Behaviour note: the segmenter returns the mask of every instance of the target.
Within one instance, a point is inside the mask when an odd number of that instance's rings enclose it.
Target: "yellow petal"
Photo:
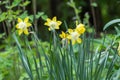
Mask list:
[[[27,27],[29,27],[33,24],[30,23],[26,23]]]
[[[59,38],[63,38],[62,34],[58,35],[61,37]]]
[[[68,32],[71,33],[73,32],[73,29],[68,29]]]
[[[28,34],[28,29],[25,29],[24,32],[24,34],[28,35],[29,33]]]
[[[59,26],[56,26],[55,29],[59,29]]]
[[[26,17],[24,20],[24,22],[28,22],[29,21],[29,17]]]
[[[68,35],[67,37],[68,39],[72,39],[71,35]]]
[[[65,34],[62,30],[62,32],[59,36],[62,38],[65,38]]]
[[[20,18],[18,18],[18,23],[22,22],[22,19]]]
[[[80,23],[77,27],[85,27],[83,26],[85,25]]]
[[[19,31],[18,29],[18,33],[20,36],[23,32],[23,30],[21,28]]]
[[[85,31],[85,29],[83,25],[81,23],[81,26],[77,26],[77,28],[75,29],[79,34],[83,34]]]
[[[65,35],[66,35],[62,30],[62,34],[65,39]]]
[[[16,27],[18,30],[19,27],[17,23]]]
[[[57,21],[57,24],[60,25],[63,23],[61,21]]]
[[[57,20],[56,16],[51,19],[54,21],[56,21]]]
[[[52,31],[50,30],[52,29],[48,28],[49,31]]]
[[[79,43],[83,42],[82,41],[81,38],[78,38],[77,41]]]
[[[47,22],[45,22],[44,25],[49,26],[49,23]]]

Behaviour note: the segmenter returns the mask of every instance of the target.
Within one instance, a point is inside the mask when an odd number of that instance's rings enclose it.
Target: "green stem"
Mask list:
[[[36,12],[37,8],[36,10],[36,0],[32,0],[33,6],[33,12],[34,16],[33,20],[34,22],[36,34],[38,32],[37,25]]]
[[[53,40],[54,48],[56,48],[56,40],[55,29],[53,32]]]
[[[81,22],[79,14],[80,12],[78,11],[81,11],[77,9],[74,1],[72,0],[70,0],[70,2],[72,6],[71,6],[74,10],[76,17],[76,18],[79,22],[80,23]]]
[[[74,8],[73,8],[77,19],[80,24],[81,21],[79,16],[79,12],[77,12],[77,9],[75,5]]]

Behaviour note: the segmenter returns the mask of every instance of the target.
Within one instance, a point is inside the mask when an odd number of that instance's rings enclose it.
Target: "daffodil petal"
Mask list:
[[[20,36],[23,32],[24,31],[20,29],[19,31],[18,29],[18,33]]]
[[[26,23],[26,26],[29,27],[33,24],[30,23]]]
[[[25,29],[24,32],[24,34],[28,35],[29,34],[28,29]]]
[[[59,36],[62,38],[65,38],[65,34],[62,30],[62,32]]]
[[[56,26],[55,29],[59,29],[59,26]]]
[[[79,43],[83,42],[82,41],[81,38],[78,38],[77,41]]]
[[[56,21],[57,20],[56,16],[51,19],[54,21]]]
[[[49,31],[52,31],[50,30],[52,29],[48,28]]]
[[[66,35],[62,30],[62,34],[65,39],[65,35]]]
[[[68,39],[72,39],[71,35],[68,35],[67,37]]]
[[[84,24],[79,23],[81,24],[77,25],[77,28],[84,27]]]
[[[19,25],[17,23],[16,28],[19,29]]]
[[[21,18],[18,18],[18,23],[23,22]]]
[[[60,25],[63,23],[61,21],[57,21],[57,24]]]
[[[74,31],[72,29],[68,29],[68,32],[71,33]]]
[[[49,23],[47,22],[45,22],[44,25],[49,26]]]
[[[63,38],[62,34],[58,35],[61,37],[59,38]]]
[[[76,29],[75,29],[79,34],[83,34],[85,31],[85,25],[80,23],[81,24],[77,25]]]
[[[26,17],[24,20],[24,22],[28,22],[29,21],[29,17]]]

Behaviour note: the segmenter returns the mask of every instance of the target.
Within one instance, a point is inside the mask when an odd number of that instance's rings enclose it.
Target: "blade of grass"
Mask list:
[[[24,67],[31,80],[33,80],[33,78],[32,71],[31,71],[26,58],[22,50],[17,38],[15,34],[13,34],[13,37],[17,45],[19,51],[19,55],[20,57]]]

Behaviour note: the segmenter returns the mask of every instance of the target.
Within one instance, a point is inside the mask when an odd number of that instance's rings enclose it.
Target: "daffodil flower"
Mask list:
[[[23,33],[27,35],[29,34],[28,29],[28,27],[32,26],[30,25],[32,24],[28,22],[29,20],[28,16],[27,18],[24,19],[24,21],[20,18],[18,18],[18,25],[17,23],[16,27],[18,30],[18,34],[21,35]]]
[[[68,29],[68,31],[70,35],[69,34],[68,39],[70,39],[71,40],[73,45],[76,43],[81,43],[82,41],[80,37],[80,35],[77,31],[70,29]]]
[[[75,30],[80,34],[83,34],[85,32],[85,28],[83,23],[82,25],[81,23],[77,25]]]
[[[59,26],[63,23],[61,21],[57,21],[57,18],[55,17],[53,17],[52,20],[48,18],[47,21],[47,23],[46,21],[44,25],[48,26],[49,27],[48,30],[50,31],[54,31],[55,29],[59,29]]]
[[[62,41],[68,40],[68,36],[70,35],[66,33],[62,31],[63,32],[59,35],[60,37],[61,39],[62,37]]]
[[[68,34],[62,31],[63,32],[59,35],[63,40],[63,38],[67,38]]]
[[[62,46],[64,47],[68,45],[66,44],[68,44],[70,40],[69,41],[68,36],[69,34],[62,31],[62,32],[59,36],[61,37],[59,38],[63,38],[62,39],[61,43],[62,41]]]

